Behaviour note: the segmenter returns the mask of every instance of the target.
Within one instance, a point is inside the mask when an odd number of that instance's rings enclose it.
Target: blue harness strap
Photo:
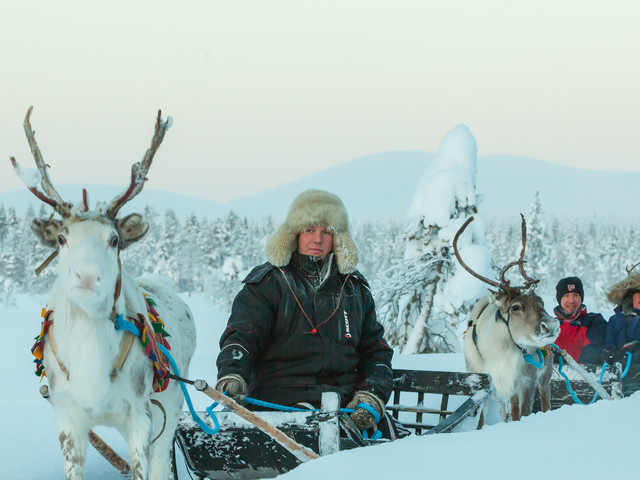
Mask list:
[[[244,402],[250,404],[267,408],[274,410],[290,412],[299,412],[322,411],[319,409],[304,409],[302,408],[285,406],[245,396],[244,398]],[[365,403],[360,402],[356,408],[363,408],[373,415],[377,425],[380,421],[381,417],[373,407]],[[363,438],[375,440],[381,438],[382,433],[378,430],[373,435],[369,437],[367,431],[363,429],[362,434]],[[351,413],[355,411],[355,409],[345,408],[341,408],[338,412],[347,413]]]
[[[135,336],[139,338],[141,334],[139,329],[135,325],[135,324],[124,318],[123,314],[119,314],[114,321],[116,330],[123,330],[128,331]]]
[[[188,407],[189,411],[197,425],[206,433],[212,435],[218,432],[220,428],[218,421],[213,410],[218,404],[217,402],[212,403],[206,410],[215,425],[215,429],[210,427],[199,417],[194,408],[191,399],[184,382],[179,380],[180,385]],[[174,370],[176,376],[180,377],[180,371],[175,361],[168,350],[160,344],[159,347],[162,352],[166,356],[170,363],[172,370]]]
[[[525,353],[524,355],[524,359],[527,364],[530,364],[534,366],[539,369],[543,367],[544,363],[544,356],[541,350],[540,348],[536,349],[536,354],[538,358],[537,362],[531,354]]]
[[[199,417],[194,408],[189,394],[183,381],[178,380],[181,388],[190,413],[198,426],[206,433],[211,435],[217,433],[220,428],[218,421],[213,410],[218,404],[216,402],[205,408],[215,425],[215,429],[210,427]],[[140,339],[141,332],[132,322],[126,320],[121,313],[115,320],[115,329],[128,331]],[[159,349],[169,361],[171,368],[176,376],[181,377],[180,372],[178,367],[169,350],[161,344],[157,344]]]
[[[570,394],[575,403],[581,405],[585,405],[577,396],[575,392],[571,387],[569,378],[567,376],[562,370],[564,362],[562,356],[558,354],[559,364],[558,371],[564,379],[567,390]],[[599,384],[602,385],[604,374],[609,364],[604,362],[602,366],[599,380]],[[595,391],[594,395],[590,402],[587,403],[587,405],[593,404],[596,400],[599,392]],[[630,356],[627,364],[627,368],[620,378],[623,378],[627,371],[629,367],[630,361]],[[562,351],[555,343],[550,345],[559,352]]]

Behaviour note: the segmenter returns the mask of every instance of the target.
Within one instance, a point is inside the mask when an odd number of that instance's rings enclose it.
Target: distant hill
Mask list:
[[[146,189],[123,209],[123,213],[142,210],[149,203],[159,214],[172,207],[180,217],[189,213],[211,218],[225,215],[231,210],[242,216],[273,215],[276,219],[283,218],[293,197],[307,188],[318,188],[331,191],[341,196],[353,219],[364,218],[400,218],[404,217],[423,171],[434,155],[428,152],[412,151],[399,151],[369,155],[323,170],[290,183],[239,199],[222,203],[150,189]],[[635,215],[635,203],[639,198],[640,172],[613,172],[584,170],[551,163],[541,160],[512,156],[485,156],[478,159],[477,190],[485,198],[478,208],[487,216],[526,213],[533,202],[536,190],[540,192],[543,208],[546,213],[558,216],[571,216],[611,218]],[[25,189],[16,192],[0,193],[0,204],[14,207],[21,213],[31,203],[38,210],[39,202]],[[87,186],[91,199],[112,199],[123,187],[94,185]],[[82,186],[61,184],[58,189],[64,198],[79,199]]]

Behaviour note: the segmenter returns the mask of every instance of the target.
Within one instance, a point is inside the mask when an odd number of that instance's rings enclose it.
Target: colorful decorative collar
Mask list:
[[[166,338],[170,336],[166,331],[162,320],[155,309],[156,303],[148,294],[143,293],[147,309],[147,319],[141,313],[136,317],[129,317],[129,320],[125,320],[122,315],[118,315],[114,325],[116,329],[128,331],[140,339],[146,354],[152,362],[154,374],[153,383],[153,388],[155,392],[165,391],[169,383],[170,364],[168,360],[159,347],[159,345],[170,351],[171,348]],[[31,350],[35,359],[36,369],[35,374],[42,379],[46,374],[43,362],[43,355],[46,337],[53,322],[52,315],[53,311],[43,308],[41,315],[43,319],[40,334],[35,337],[36,341]]]

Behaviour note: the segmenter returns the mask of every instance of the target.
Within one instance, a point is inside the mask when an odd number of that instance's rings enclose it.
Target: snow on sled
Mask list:
[[[176,444],[182,452],[188,471],[197,478],[207,478],[211,480],[271,478],[291,470],[304,461],[289,451],[261,430],[232,412],[214,412],[221,429],[213,435],[203,432],[188,412],[183,413],[176,434]],[[402,428],[421,435],[476,429],[481,408],[492,392],[488,375],[471,373],[405,370],[395,369],[393,395],[387,411]],[[322,411],[296,412],[253,412],[300,444],[321,456],[357,447],[383,443],[391,440],[363,438],[358,431],[349,427],[348,416],[338,411],[339,401],[337,394],[324,393]],[[215,427],[214,422],[205,411],[198,413],[210,427]]]

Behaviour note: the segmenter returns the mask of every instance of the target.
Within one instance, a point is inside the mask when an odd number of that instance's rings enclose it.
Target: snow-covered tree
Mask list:
[[[445,136],[434,159],[426,167],[409,210],[410,221],[403,234],[404,257],[378,279],[380,286],[375,294],[380,318],[385,327],[387,337],[391,344],[405,354],[429,352],[450,352],[459,349],[459,338],[464,328],[467,313],[477,298],[485,292],[483,285],[460,267],[453,257],[452,241],[456,233],[469,216],[477,214],[476,178],[477,166],[477,149],[475,140],[466,125],[458,125]],[[490,271],[490,257],[484,234],[484,223],[479,218],[459,241],[459,250],[469,265],[484,276]]]
[[[527,262],[527,271],[530,277],[543,280],[541,285],[548,288],[552,282],[554,287],[556,280],[551,277],[551,273],[555,270],[555,264],[558,260],[551,254],[551,250],[547,236],[543,209],[539,191],[536,191],[534,200],[526,217],[526,248],[525,259]]]
[[[155,257],[156,261],[154,269],[154,273],[158,273],[163,275],[170,279],[177,285],[180,275],[179,259],[178,258],[179,250],[176,238],[178,234],[179,222],[175,211],[168,209],[165,213],[159,233]]]

